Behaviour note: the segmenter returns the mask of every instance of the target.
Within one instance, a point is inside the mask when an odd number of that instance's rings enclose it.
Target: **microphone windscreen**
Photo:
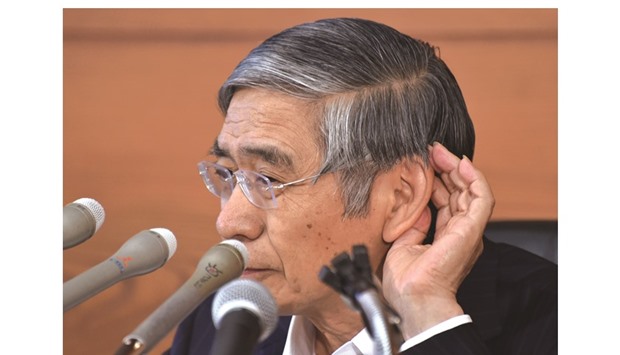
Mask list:
[[[168,256],[166,260],[168,260],[175,254],[177,247],[177,242],[176,238],[173,233],[169,230],[165,228],[152,228],[149,230],[161,236],[168,248]]]
[[[105,213],[101,204],[92,198],[81,198],[63,207],[63,249],[69,249],[84,242],[90,238],[99,230],[105,219]]]
[[[94,219],[96,224],[95,231],[98,231],[105,219],[105,212],[102,205],[97,201],[91,198],[81,198],[74,201],[73,203],[80,205],[85,207],[88,212],[92,215]]]
[[[259,282],[251,279],[237,279],[226,284],[218,291],[213,301],[212,312],[213,322],[217,328],[225,315],[232,311],[242,309],[247,310],[255,314],[258,318],[261,325],[261,333],[259,337],[259,341],[263,341],[273,332],[276,327],[278,322],[277,307],[275,300],[267,288]]]

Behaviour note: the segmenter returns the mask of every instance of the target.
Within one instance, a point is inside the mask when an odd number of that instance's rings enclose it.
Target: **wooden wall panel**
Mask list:
[[[106,210],[106,219],[100,231],[86,243],[63,252],[64,282],[112,255],[126,240],[141,230],[157,227],[169,228],[177,237],[179,246],[176,254],[161,270],[119,283],[64,314],[63,318],[64,354],[111,354],[120,344],[121,340],[168,297],[190,276],[203,253],[218,240],[214,228],[219,202],[207,192],[198,176],[195,164],[205,155],[220,127],[221,118],[216,108],[215,93],[229,72],[246,53],[268,36],[294,24],[325,17],[350,16],[374,19],[435,44],[459,81],[477,129],[476,164],[485,171],[498,200],[493,219],[557,218],[557,11],[553,9],[521,10],[427,10],[397,9],[228,10],[64,9],[64,70],[63,205],[81,197],[91,197],[100,201]],[[152,352],[159,353],[170,345],[172,333]]]

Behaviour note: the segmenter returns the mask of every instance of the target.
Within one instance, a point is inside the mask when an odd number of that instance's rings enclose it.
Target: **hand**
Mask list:
[[[468,158],[459,159],[439,143],[429,148],[431,165],[441,178],[433,181],[432,201],[438,210],[434,240],[432,245],[421,245],[418,241],[423,240],[428,228],[428,220],[426,230],[414,228],[397,239],[390,248],[384,264],[383,277],[383,289],[385,297],[400,315],[403,321],[401,325],[403,336],[407,339],[443,321],[464,313],[456,300],[456,292],[483,250],[482,235],[493,209],[495,199],[483,174],[475,168]],[[421,218],[430,220],[430,211],[426,211]]]

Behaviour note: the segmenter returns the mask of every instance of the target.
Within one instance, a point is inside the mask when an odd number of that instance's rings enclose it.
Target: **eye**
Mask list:
[[[269,180],[271,184],[279,184],[281,181],[276,178],[274,178],[268,175],[262,174],[260,175],[262,175]]]
[[[216,163],[214,171],[215,173],[220,179],[225,180],[231,177],[233,173],[234,172],[230,169],[226,167]]]

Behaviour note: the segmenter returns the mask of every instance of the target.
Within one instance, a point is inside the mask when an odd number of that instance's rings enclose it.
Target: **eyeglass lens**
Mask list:
[[[232,178],[234,174],[237,183],[240,187],[247,199],[256,206],[262,208],[275,208],[277,205],[271,184],[268,178],[255,172],[239,170],[233,174],[226,168],[217,165],[212,163],[200,163],[201,174],[208,189],[215,195],[221,198],[224,203],[230,198],[235,184]]]

